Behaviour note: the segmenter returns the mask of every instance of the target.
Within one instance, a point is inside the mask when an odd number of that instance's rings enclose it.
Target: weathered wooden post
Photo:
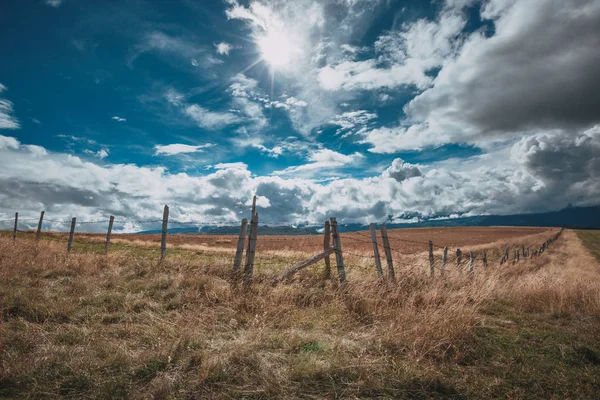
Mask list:
[[[473,269],[474,255],[472,251],[470,251],[469,253],[469,257],[468,274],[471,278],[473,274]]]
[[[501,265],[506,262],[508,262],[509,254],[509,250],[507,246],[503,255],[500,263]]]
[[[483,257],[482,259],[484,268],[487,268],[488,266],[487,251],[485,248],[483,252]]]
[[[253,275],[253,271],[255,254],[257,239],[258,226],[258,222],[259,218],[258,213],[255,213],[251,221],[250,236],[248,242],[248,246],[246,254],[246,263],[244,269],[244,273],[245,277],[246,285],[249,286]]]
[[[445,268],[447,261],[448,247],[444,247],[442,257],[442,263],[440,271],[440,275],[443,277],[445,272]]]
[[[253,197],[253,200],[251,212],[251,222],[256,212],[256,205],[257,197],[255,194]]]
[[[371,222],[370,227],[370,232],[371,238],[374,254],[376,268],[378,276],[378,277],[382,278],[383,277],[383,273],[381,265],[380,257],[378,247],[377,241],[375,224]]]
[[[429,258],[430,270],[430,276],[433,277],[434,277],[434,261],[433,248],[433,244],[431,240],[429,240],[428,243]]]
[[[108,250],[110,242],[113,224],[114,222],[114,216],[111,215],[109,221],[109,223],[106,237],[105,248],[105,254],[108,254]]]
[[[17,231],[18,227],[18,212],[16,212],[15,215],[14,222],[13,239],[14,240],[16,240]]]
[[[41,211],[40,217],[36,233],[36,240],[40,240],[39,239],[41,233],[45,211]]]
[[[460,271],[462,271],[462,252],[459,247],[456,252],[457,268]]]
[[[169,208],[166,204],[164,207],[163,216],[162,226],[161,249],[161,256],[160,260],[162,261],[165,259],[167,250],[167,234],[168,226]]]
[[[344,263],[342,251],[342,245],[340,235],[338,229],[336,218],[330,218],[331,223],[332,237],[334,244],[335,251],[336,255],[336,260],[338,275],[341,284],[346,284],[346,276]]]
[[[329,221],[325,221],[324,232],[324,243],[323,247],[324,251],[331,247],[330,243],[331,237],[331,232],[330,223]],[[324,259],[325,265],[325,279],[331,279],[331,265],[330,256],[326,256]]]
[[[516,261],[519,262],[520,260],[520,252],[517,248],[516,253]]]
[[[389,279],[393,282],[395,282],[395,273],[394,269],[391,249],[388,235],[386,226],[381,226],[380,229],[381,234],[388,268],[388,273]]]
[[[233,273],[235,276],[238,272],[242,261],[243,252],[247,230],[248,221],[245,217],[242,221],[240,231],[238,238],[235,259],[234,257]]]
[[[526,255],[525,248],[523,244],[522,246],[522,250],[521,254],[523,258],[524,257],[525,259]]]
[[[70,232],[68,242],[67,253],[71,252],[73,240],[76,223],[76,217],[73,217],[72,220]]]

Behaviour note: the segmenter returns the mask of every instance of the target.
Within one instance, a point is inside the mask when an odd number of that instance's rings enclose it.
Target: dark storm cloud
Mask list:
[[[482,16],[494,20],[497,33],[488,39],[476,33],[465,43],[457,59],[444,66],[433,87],[415,98],[405,109],[412,120],[426,122],[430,128],[443,130],[458,137],[471,137],[545,129],[588,127],[600,121],[600,80],[597,75],[600,62],[600,2],[593,0],[564,1],[560,0],[526,0],[511,2],[495,0],[482,7]]]

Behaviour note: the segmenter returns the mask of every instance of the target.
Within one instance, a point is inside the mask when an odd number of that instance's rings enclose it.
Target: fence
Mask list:
[[[436,262],[434,248],[442,250],[441,263],[438,267],[439,276],[443,278],[449,261],[448,252],[450,248],[436,245],[430,239],[426,242],[390,237],[385,225],[381,225],[379,229],[382,245],[378,242],[376,223],[369,224],[369,235],[363,231],[347,230],[362,238],[348,236],[344,239],[370,244],[373,250],[373,255],[359,254],[343,250],[342,239],[336,218],[332,218],[324,223],[323,236],[323,251],[309,258],[296,263],[271,283],[275,285],[287,280],[299,271],[324,260],[325,266],[324,279],[331,279],[331,258],[334,254],[339,283],[343,284],[347,282],[344,259],[344,254],[373,260],[375,270],[379,279],[395,282],[396,278],[393,254],[400,254],[399,250],[393,247],[390,242],[423,245],[423,249],[427,249],[430,276],[435,278]],[[250,284],[253,278],[259,229],[259,216],[256,210],[256,196],[254,196],[252,207],[250,223],[244,218],[241,222],[240,230],[237,239],[235,256],[233,262],[232,274],[235,281],[243,277],[246,286]],[[77,222],[76,217],[72,217],[67,245],[67,254],[71,251],[77,225],[108,223],[103,253],[108,254],[114,223],[136,222],[145,223],[162,223],[160,248],[160,263],[165,260],[167,253],[168,224],[185,225],[222,225],[218,223],[210,223],[191,221],[169,221],[169,207],[165,205],[163,211],[163,218],[159,220],[129,221],[118,221],[112,216],[107,220]],[[516,246],[513,252],[512,264],[539,257],[562,235],[563,227],[557,233],[532,250],[524,245]],[[467,275],[473,277],[475,262],[479,254],[469,251],[468,256]],[[38,219],[24,219],[38,221],[35,239],[39,241],[46,211],[42,211]],[[456,256],[455,260],[457,269],[461,272],[464,266],[462,249],[458,248],[454,252]],[[499,262],[501,266],[509,263],[509,247],[505,247]],[[15,213],[12,237],[16,241],[18,230],[19,212]],[[481,254],[482,265],[485,269],[489,267],[487,249],[484,249]],[[384,272],[381,261],[380,246],[382,246],[385,256],[387,276]],[[245,249],[246,256],[242,271],[242,261]],[[68,221],[48,220],[47,221],[65,223]],[[13,222],[12,218],[0,222]],[[281,240],[276,237],[266,240]]]

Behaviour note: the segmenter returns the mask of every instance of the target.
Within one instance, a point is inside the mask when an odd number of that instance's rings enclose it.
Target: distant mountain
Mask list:
[[[569,207],[559,211],[542,213],[506,215],[491,215],[451,218],[447,217],[424,219],[414,222],[387,224],[388,229],[394,229],[424,227],[480,226],[528,226],[551,227],[561,227],[581,229],[600,229],[600,205],[591,207]],[[287,226],[280,226],[274,227],[266,225],[259,225],[259,231],[261,235],[297,235],[318,234],[322,233],[323,226],[301,226],[297,227]],[[170,228],[168,233],[175,234],[235,235],[239,233],[239,226],[229,226],[215,227],[194,227]],[[339,224],[340,232],[360,231],[368,229],[368,225],[356,224]],[[139,234],[160,234],[161,230],[140,231]]]
[[[542,213],[521,214],[509,215],[492,215],[465,217],[442,219],[423,219],[417,223],[388,225],[388,227],[400,228],[407,227],[464,226],[528,226],[551,227],[560,227],[582,229],[600,229],[600,206],[595,206],[591,207],[569,207],[559,211]]]

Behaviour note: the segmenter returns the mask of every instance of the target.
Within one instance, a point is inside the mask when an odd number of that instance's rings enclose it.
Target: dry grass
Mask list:
[[[488,271],[477,265],[472,279],[449,264],[445,280],[430,279],[423,253],[407,255],[397,262],[397,285],[377,281],[371,259],[348,256],[348,285],[343,291],[335,281],[321,281],[322,266],[299,273],[292,283],[271,287],[268,282],[304,253],[275,249],[260,269],[250,292],[232,288],[229,282],[232,252],[204,252],[204,248],[171,253],[164,264],[157,263],[155,253],[116,246],[108,257],[81,249],[66,257],[62,242],[0,239],[0,305],[3,317],[0,329],[0,397],[155,398],[504,398],[591,398],[600,392],[600,347],[596,338],[600,327],[600,272],[597,262],[586,252],[573,232],[568,231],[539,259],[499,267],[491,258]],[[537,232],[518,242],[537,243],[548,236]],[[491,253],[496,258],[507,243],[500,241]]]

